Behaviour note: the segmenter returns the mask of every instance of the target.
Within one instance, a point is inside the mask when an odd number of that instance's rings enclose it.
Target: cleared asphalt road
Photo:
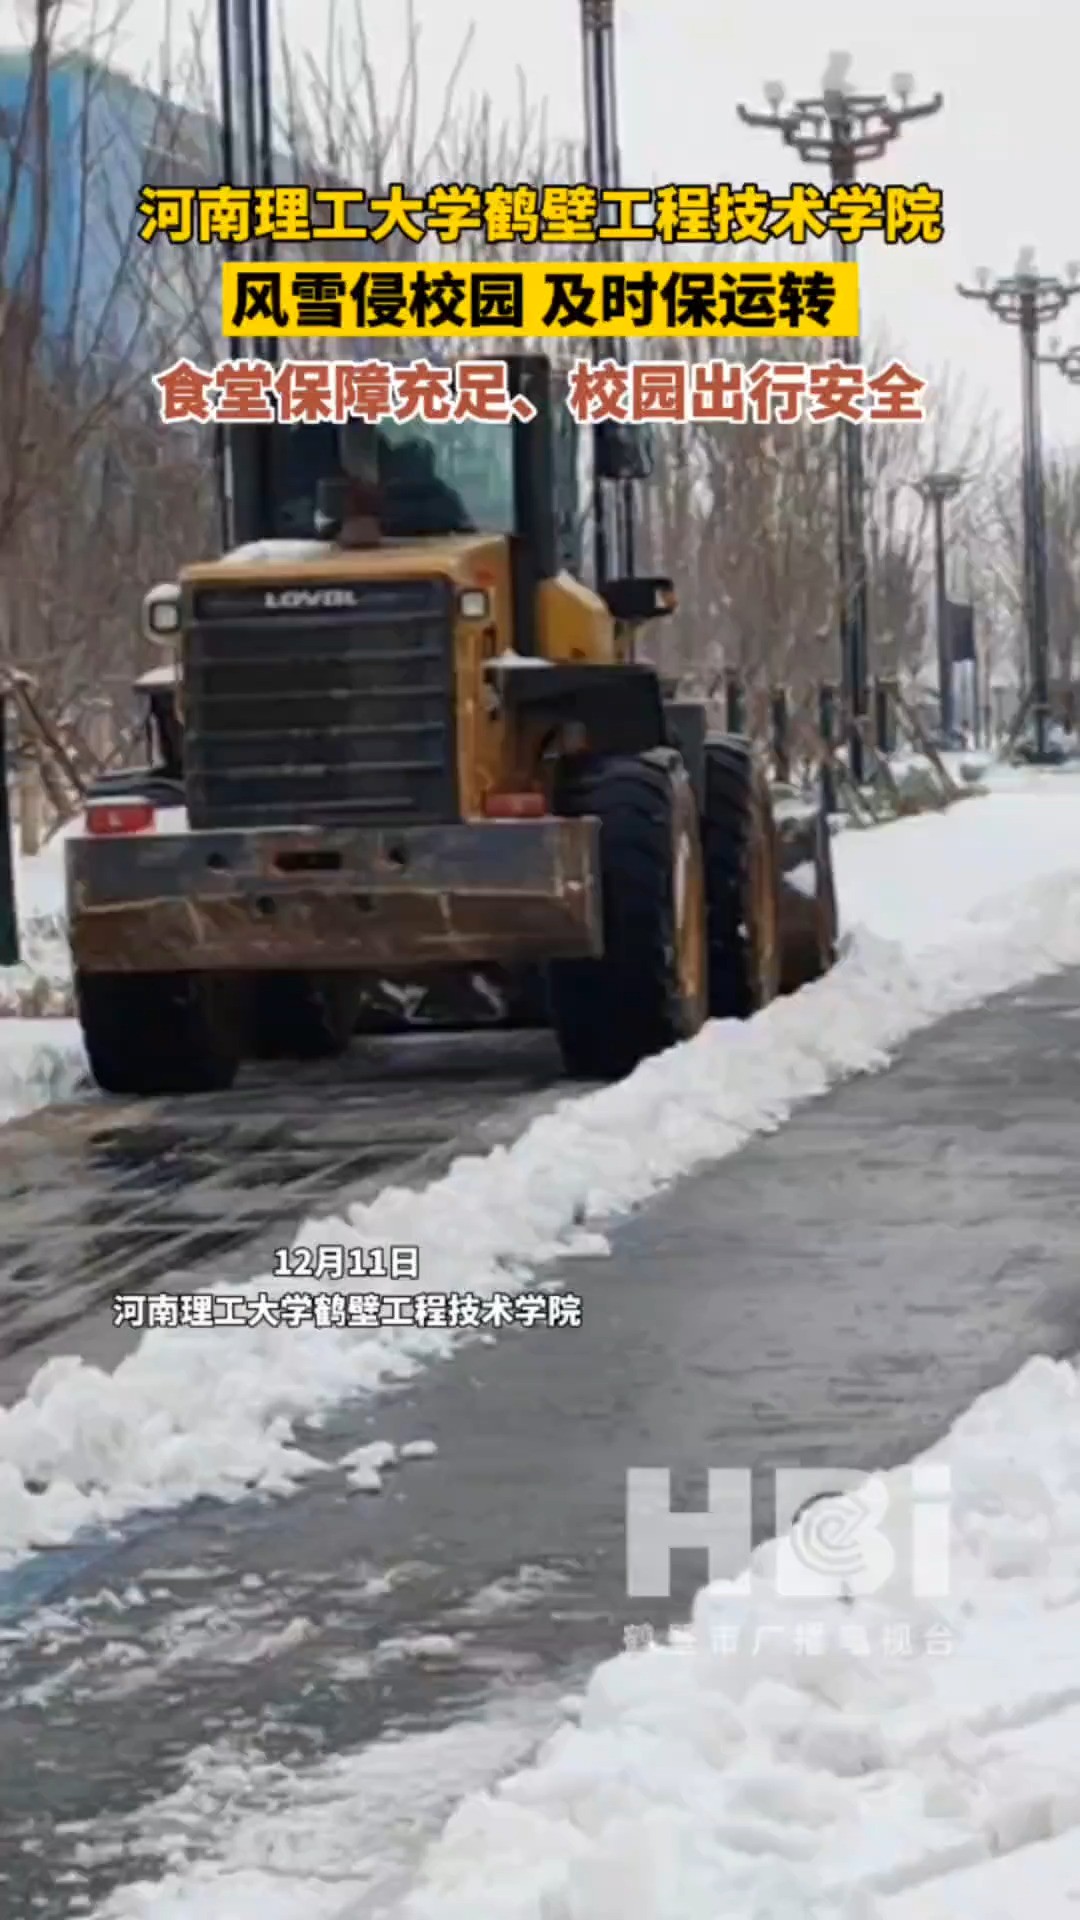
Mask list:
[[[438,1457],[404,1465],[372,1499],[327,1474],[282,1505],[221,1511],[207,1507],[154,1524],[119,1548],[49,1558],[52,1598],[139,1589],[124,1612],[89,1611],[73,1640],[10,1645],[0,1678],[0,1904],[5,1914],[60,1920],[136,1868],[108,1862],[75,1866],[78,1835],[51,1835],[52,1822],[98,1820],[169,1790],[189,1749],[221,1735],[254,1736],[272,1757],[352,1749],[389,1728],[443,1722],[532,1675],[570,1682],[583,1665],[620,1650],[624,1625],[683,1616],[704,1559],[683,1555],[670,1605],[625,1597],[623,1475],[629,1465],[671,1467],[678,1503],[703,1506],[705,1466],[881,1465],[928,1444],[959,1410],[1034,1352],[1080,1349],[1080,1061],[1080,974],[1069,974],[926,1032],[886,1075],[851,1083],[616,1229],[611,1261],[568,1264],[562,1277],[585,1298],[584,1326],[559,1332],[520,1331],[463,1352],[372,1409],[352,1409],[313,1443],[331,1456],[367,1437],[435,1439]],[[389,1639],[429,1632],[458,1634],[459,1658],[442,1668],[382,1656]],[[541,1572],[505,1613],[476,1610],[476,1595],[528,1567]],[[235,1658],[236,1633],[273,1634],[294,1620],[307,1626],[254,1661]],[[7,1595],[12,1614],[30,1602],[30,1584]],[[183,1626],[196,1602],[213,1613]]]
[[[108,1100],[94,1094],[40,1111],[0,1130],[0,1406],[17,1395],[41,1358],[42,1343],[63,1330],[62,1350],[108,1358],[110,1316],[93,1318],[93,1309],[115,1292],[198,1287],[196,1276],[240,1270],[249,1279],[268,1247],[288,1242],[300,1221],[331,1211],[344,1193],[361,1200],[392,1181],[433,1179],[460,1151],[476,1151],[517,1131],[528,1115],[566,1094],[553,1040],[544,1032],[478,1032],[357,1041],[344,1061],[246,1069],[230,1092],[178,1100]]]

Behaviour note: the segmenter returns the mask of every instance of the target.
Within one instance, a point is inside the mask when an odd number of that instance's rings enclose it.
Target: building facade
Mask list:
[[[114,363],[159,363],[161,351],[188,329],[187,351],[216,338],[220,304],[213,263],[206,251],[139,240],[138,198],[142,185],[216,186],[220,179],[220,132],[212,116],[181,107],[103,67],[76,58],[52,61],[40,86],[28,52],[0,54],[0,192],[14,179],[13,213],[6,234],[0,233],[0,286],[5,296],[42,312],[48,338],[83,365],[88,356]]]

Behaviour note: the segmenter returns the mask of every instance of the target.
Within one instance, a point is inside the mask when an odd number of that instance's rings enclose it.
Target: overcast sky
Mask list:
[[[1010,273],[1022,245],[1034,245],[1041,270],[1058,273],[1080,252],[1080,217],[1074,203],[1080,156],[1077,74],[1080,67],[1080,16],[1073,0],[913,0],[900,9],[878,0],[832,0],[816,7],[794,0],[749,5],[718,0],[617,0],[621,138],[627,185],[689,180],[754,181],[777,192],[804,172],[775,135],[742,127],[734,112],[738,100],[760,108],[764,80],[779,79],[791,93],[818,92],[829,51],[851,51],[851,80],[862,90],[884,90],[896,69],[912,71],[919,98],[938,90],[946,97],[941,115],[907,129],[889,160],[863,177],[938,186],[944,194],[946,237],[942,245],[862,249],[864,332],[884,328],[912,365],[928,376],[946,366],[964,378],[970,406],[987,404],[1010,430],[1017,424],[1020,350],[1015,332],[954,292],[981,265]],[[526,64],[532,97],[547,97],[552,132],[575,138],[581,130],[578,0],[416,0],[422,31],[422,72],[433,117],[443,81],[471,22],[477,27],[466,83],[513,113],[519,64]],[[156,68],[167,24],[163,0],[129,0],[124,63],[139,71]],[[1049,444],[1080,442],[1080,392],[1049,368],[1043,375],[1045,435]],[[380,0],[367,8],[368,33],[389,86],[401,65],[406,0]],[[325,41],[330,0],[279,0],[294,55],[318,56]],[[9,45],[16,37],[17,0],[0,0],[0,28]],[[1064,344],[1080,341],[1080,297],[1059,326]],[[336,9],[343,24],[351,17],[349,0]]]

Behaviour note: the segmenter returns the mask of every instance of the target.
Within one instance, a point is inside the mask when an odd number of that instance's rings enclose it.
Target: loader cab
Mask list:
[[[406,421],[253,425],[230,428],[223,452],[227,543],[233,547],[264,540],[341,541],[351,498],[364,494],[382,540],[394,543],[481,532],[504,536],[510,543],[520,633],[529,634],[528,605],[539,582],[563,572],[583,578],[585,510],[594,471],[610,480],[639,480],[651,473],[651,450],[643,430],[606,422],[597,432],[582,431],[567,408],[565,380],[542,355],[509,358],[510,393],[527,398],[536,410],[533,420],[499,424],[470,420],[446,423]]]

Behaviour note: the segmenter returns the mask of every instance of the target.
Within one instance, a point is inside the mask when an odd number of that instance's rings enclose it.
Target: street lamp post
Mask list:
[[[1022,495],[1025,592],[1031,697],[1035,728],[1035,759],[1041,763],[1047,761],[1050,714],[1049,685],[1049,617],[1044,494],[1038,376],[1040,329],[1059,315],[1080,289],[1080,265],[1069,263],[1064,280],[1038,274],[1032,248],[1024,248],[1020,254],[1014,276],[992,282],[988,270],[979,270],[975,288],[957,287],[962,297],[982,301],[998,319],[1018,327],[1021,344],[1022,398]]]
[[[933,472],[918,483],[918,491],[932,507],[934,523],[935,591],[940,722],[942,735],[947,739],[952,730],[954,718],[953,683],[953,666],[947,588],[945,509],[946,502],[958,494],[964,483],[963,475],[950,472]]]
[[[910,74],[897,74],[891,82],[896,101],[883,94],[860,94],[847,85],[850,56],[836,52],[830,56],[820,96],[797,98],[784,108],[785,89],[775,81],[764,88],[768,113],[755,112],[740,104],[737,111],[745,125],[775,130],[804,163],[826,165],[832,186],[854,183],[861,164],[881,158],[909,121],[935,114],[944,103],[941,93],[922,103],[911,103],[914,84]],[[865,490],[861,428],[851,421],[840,421],[837,436],[837,516],[840,599],[841,682],[848,721],[852,777],[859,783],[863,778],[863,744],[861,724],[866,718],[869,671],[869,604],[865,533]],[[842,355],[850,364],[859,362],[859,339],[840,342]],[[838,261],[850,260],[853,250],[833,234],[834,254]]]
[[[1060,339],[1052,338],[1049,343],[1050,353],[1039,356],[1040,363],[1055,366],[1071,384],[1080,385],[1080,345],[1075,345],[1062,351]],[[1074,696],[1072,682],[1071,647],[1069,653],[1069,684],[1067,693],[1068,709],[1068,724],[1071,729],[1075,727]]]
[[[0,689],[0,966],[16,965],[20,959],[20,948],[12,837],[10,770],[8,751],[9,702],[5,693]]]

